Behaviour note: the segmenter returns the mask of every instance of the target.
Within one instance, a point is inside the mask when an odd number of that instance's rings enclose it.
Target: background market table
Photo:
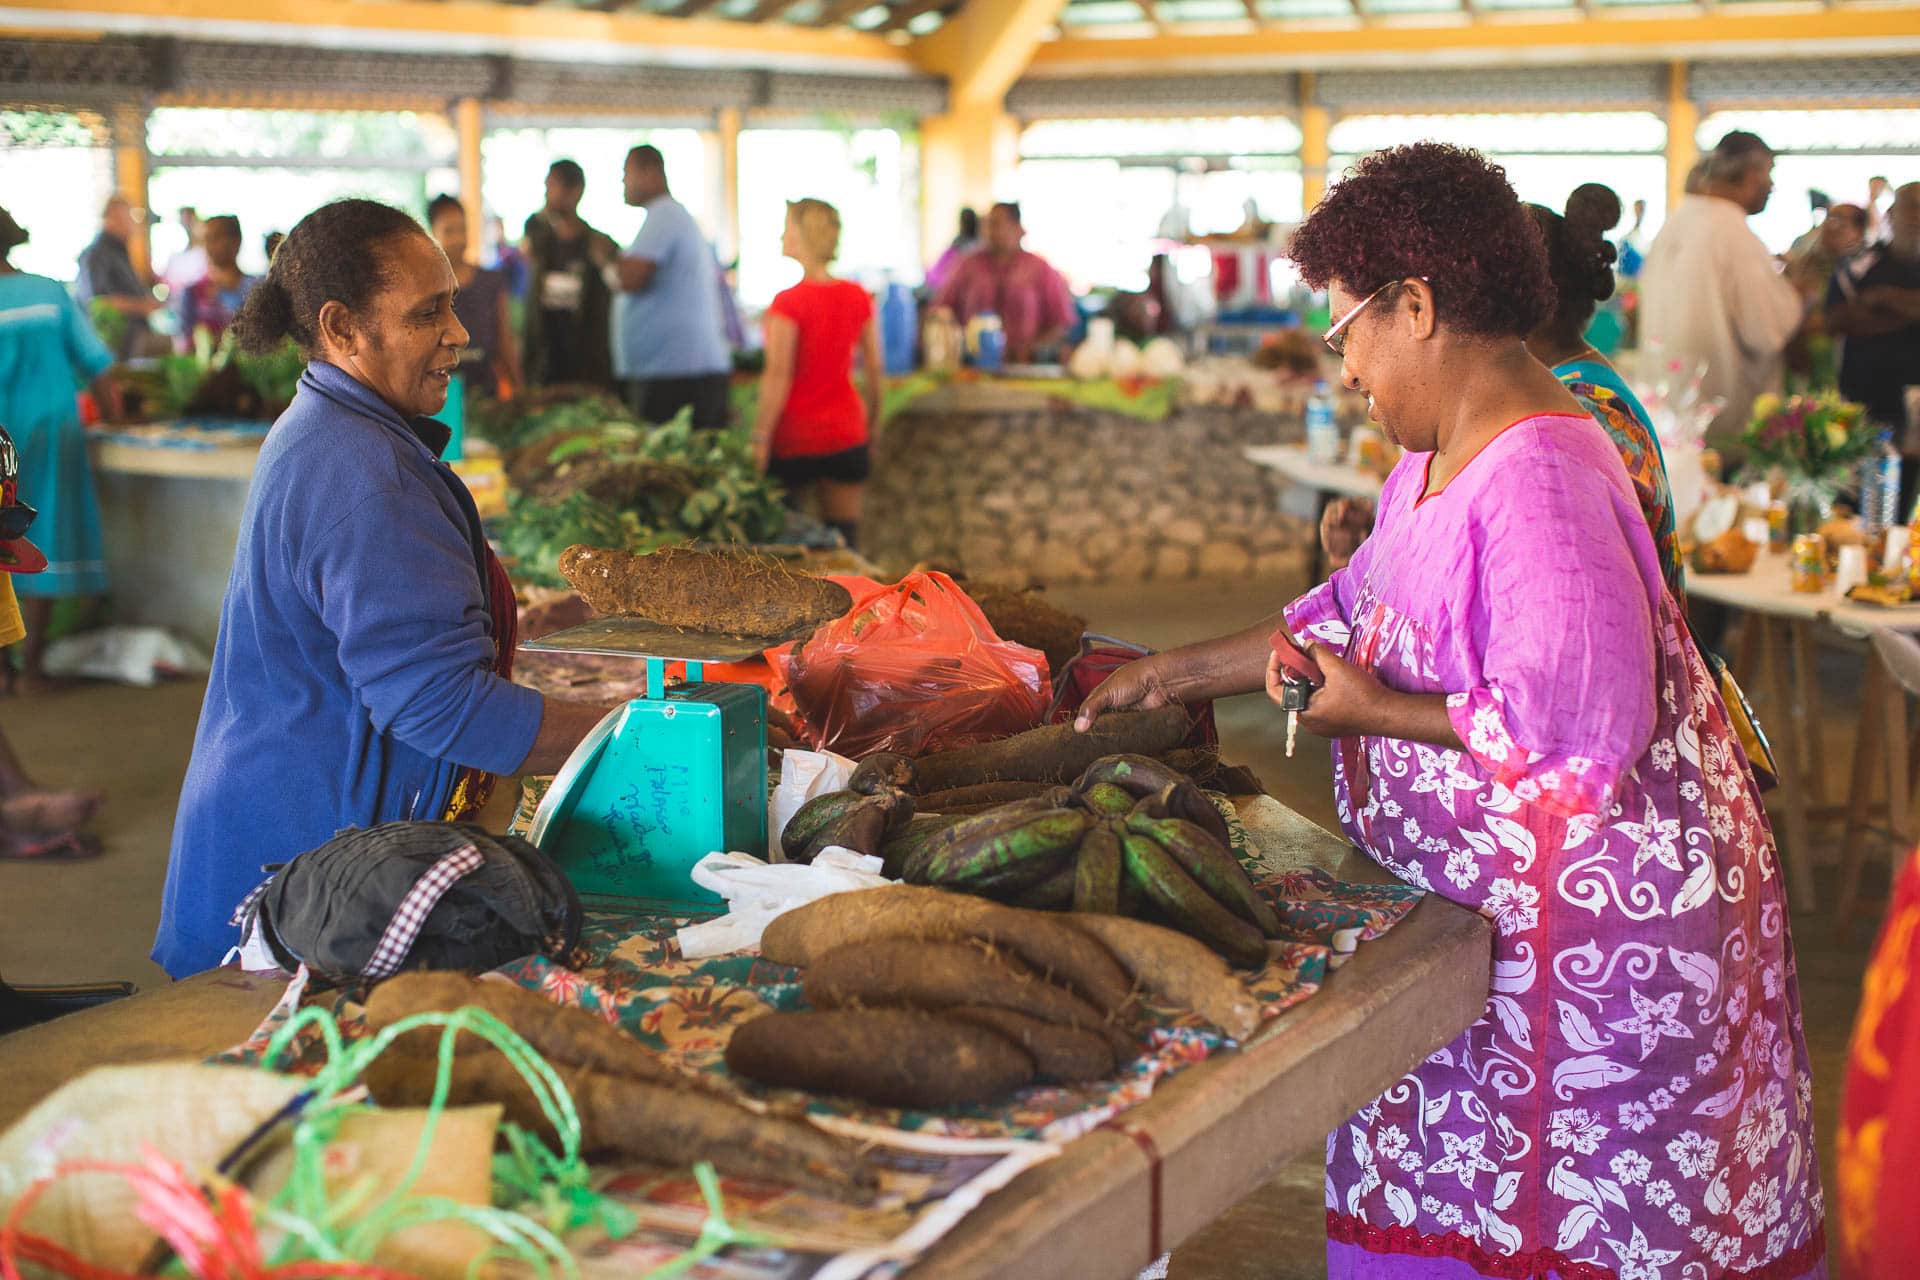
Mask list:
[[[909,1272],[917,1280],[1012,1276],[1123,1280],[1218,1217],[1433,1051],[1451,1041],[1482,1014],[1490,986],[1492,930],[1486,919],[1431,895],[1385,936],[1368,943],[1312,997],[1265,1026],[1242,1051],[1219,1055],[1163,1083],[1148,1102],[1068,1146],[1060,1158],[1030,1171],[990,1198]],[[283,984],[218,969],[193,979],[0,1039],[0,1129],[73,1075],[93,1065],[209,1056],[242,1040],[274,1004]],[[1262,820],[1287,851],[1282,864],[1320,867],[1345,880],[1385,881],[1389,877],[1341,838],[1273,805]]]
[[[1293,484],[1313,491],[1316,496],[1314,524],[1308,551],[1309,582],[1316,583],[1323,579],[1325,567],[1319,536],[1320,518],[1335,497],[1361,497],[1377,499],[1384,484],[1380,475],[1343,463],[1329,463],[1312,458],[1303,444],[1251,445],[1243,450],[1243,455],[1256,465],[1276,471]]]
[[[1734,651],[1734,671],[1746,687],[1759,675],[1768,713],[1761,723],[1772,745],[1779,772],[1778,806],[1784,820],[1782,853],[1794,908],[1811,911],[1815,905],[1809,825],[1811,817],[1839,813],[1823,805],[1822,763],[1825,756],[1820,734],[1813,656],[1822,624],[1858,638],[1878,629],[1920,630],[1920,604],[1891,608],[1854,604],[1830,589],[1813,593],[1793,591],[1788,556],[1763,553],[1745,574],[1688,574],[1686,591],[1690,599],[1712,601],[1744,613],[1743,634]],[[1868,648],[1863,659],[1865,707],[1873,715],[1876,697],[1884,703],[1892,689]],[[1856,773],[1865,758],[1856,757]]]

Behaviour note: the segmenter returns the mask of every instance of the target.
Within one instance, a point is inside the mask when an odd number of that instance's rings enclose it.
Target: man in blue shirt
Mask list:
[[[725,336],[721,275],[713,249],[688,210],[670,195],[661,152],[646,144],[630,150],[625,165],[625,202],[646,210],[646,220],[625,255],[609,269],[609,282],[617,288],[613,362],[633,409],[645,422],[665,422],[690,405],[695,428],[723,428],[729,419],[728,387],[732,356]]]

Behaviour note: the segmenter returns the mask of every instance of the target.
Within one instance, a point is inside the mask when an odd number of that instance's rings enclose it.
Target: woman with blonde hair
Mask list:
[[[837,209],[821,200],[790,201],[781,249],[804,268],[801,282],[775,296],[764,318],[765,363],[753,436],[758,465],[781,482],[795,497],[817,487],[822,519],[842,533],[850,547],[856,545],[864,486],[870,471],[869,442],[882,408],[883,376],[878,320],[872,299],[863,286],[833,277],[829,268],[838,251],[840,220]],[[857,348],[865,393],[865,404],[854,386],[852,371]]]

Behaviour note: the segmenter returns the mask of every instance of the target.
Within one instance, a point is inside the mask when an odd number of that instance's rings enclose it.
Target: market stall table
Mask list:
[[[1690,599],[1713,601],[1745,614],[1744,632],[1735,658],[1735,671],[1745,685],[1760,673],[1769,715],[1761,723],[1772,744],[1779,771],[1778,803],[1784,817],[1783,858],[1794,909],[1805,911],[1815,908],[1809,823],[1814,816],[1837,816],[1838,810],[1823,809],[1822,763],[1825,759],[1814,679],[1814,652],[1821,625],[1858,637],[1879,629],[1920,629],[1920,604],[1891,608],[1852,603],[1830,589],[1811,593],[1794,591],[1788,556],[1763,553],[1745,574],[1688,574],[1687,593]],[[1869,713],[1878,689],[1883,699],[1888,686],[1870,653],[1863,671]]]
[[[101,510],[114,621],[125,624],[158,626],[174,630],[207,648],[214,642],[248,489],[268,423],[212,431],[183,424],[159,423],[92,433],[90,447]]]
[[[1485,919],[1430,895],[1386,935],[1364,944],[1311,998],[1267,1024],[1241,1051],[1218,1055],[1162,1083],[1148,1101],[1066,1147],[1061,1157],[1030,1171],[986,1201],[909,1272],[916,1277],[1127,1277],[1225,1212],[1295,1155],[1317,1146],[1331,1128],[1481,1016],[1490,987],[1492,929]],[[91,1064],[208,1056],[234,1044],[272,1003],[282,986],[222,970],[0,1041],[0,1125],[12,1120],[46,1092]],[[1270,803],[1263,822],[1281,827],[1289,863],[1328,870],[1344,880],[1382,882],[1388,877],[1343,840]]]
[[[1335,497],[1361,497],[1377,499],[1383,486],[1383,479],[1373,472],[1339,462],[1326,462],[1313,458],[1303,444],[1251,445],[1242,451],[1246,459],[1258,465],[1278,472],[1294,485],[1313,491],[1316,495],[1314,533],[1309,552],[1309,581],[1318,583],[1324,575],[1324,554],[1318,539],[1319,520]]]

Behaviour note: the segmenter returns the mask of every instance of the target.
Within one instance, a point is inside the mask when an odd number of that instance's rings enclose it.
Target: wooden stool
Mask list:
[[[1920,637],[1904,632],[1875,630],[1862,697],[1862,724],[1855,746],[1846,824],[1841,847],[1841,883],[1835,929],[1844,942],[1860,904],[1860,884],[1868,854],[1869,819],[1879,808],[1874,802],[1875,774],[1882,776],[1885,792],[1890,872],[1896,872],[1916,840],[1911,820],[1917,811],[1915,766],[1920,763],[1920,727],[1909,723],[1908,694],[1920,695]]]

